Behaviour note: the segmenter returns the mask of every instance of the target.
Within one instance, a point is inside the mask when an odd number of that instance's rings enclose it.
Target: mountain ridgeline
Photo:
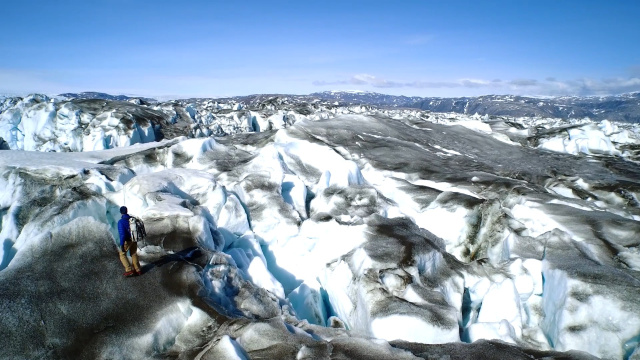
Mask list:
[[[60,94],[59,96],[68,98],[73,99],[84,99],[88,100],[93,99],[107,100],[116,101],[129,101],[138,99],[142,102],[157,102],[157,100],[151,98],[137,97],[132,97],[124,95],[111,95],[106,93],[98,92],[83,92],[81,93],[68,93]]]
[[[409,106],[436,112],[453,112],[467,114],[475,114],[500,116],[529,117],[549,117],[566,119],[587,117],[593,120],[608,120],[628,122],[640,122],[640,92],[622,95],[602,97],[574,97],[538,98],[504,95],[493,95],[476,97],[454,98],[425,98]]]

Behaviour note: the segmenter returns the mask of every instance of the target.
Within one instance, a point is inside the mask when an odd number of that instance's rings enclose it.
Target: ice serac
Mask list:
[[[10,149],[18,150],[68,152],[101,150],[160,140],[162,136],[159,129],[168,122],[164,114],[129,102],[94,99],[62,100],[35,94],[21,99],[10,107],[0,112],[0,136],[7,142]]]
[[[366,335],[388,340],[402,340],[424,343],[442,343],[459,341],[459,323],[463,289],[463,279],[455,269],[462,266],[441,248],[441,240],[430,234],[421,231],[407,219],[398,218],[393,220],[375,217],[363,231],[368,234],[367,242],[328,264],[321,281],[338,316],[345,321],[348,328]]]
[[[635,273],[606,264],[599,264],[585,259],[577,244],[563,241],[550,242],[549,247],[554,249],[547,256],[543,263],[543,272],[545,280],[542,304],[545,314],[541,324],[542,329],[549,338],[555,349],[562,350],[579,348],[603,358],[627,358],[638,345],[638,328],[640,328],[640,310],[636,300],[640,293],[638,289],[639,281]]]

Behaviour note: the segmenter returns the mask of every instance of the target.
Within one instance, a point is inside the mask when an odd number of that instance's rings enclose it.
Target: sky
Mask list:
[[[534,1],[522,0],[484,1],[431,0],[303,1],[188,1],[140,0],[42,1],[22,0],[3,3],[0,25],[0,93],[17,95],[35,92],[50,94],[91,91],[162,98],[231,96],[265,93],[302,94],[330,90],[364,90],[395,95],[448,97],[505,94],[540,96],[617,94],[640,90],[640,1],[609,0],[605,1],[575,0]]]

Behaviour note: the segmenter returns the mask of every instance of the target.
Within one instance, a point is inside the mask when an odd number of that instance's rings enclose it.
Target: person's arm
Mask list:
[[[126,228],[123,220],[122,219],[118,221],[118,228],[120,240],[120,248],[123,253],[124,251],[124,247]]]

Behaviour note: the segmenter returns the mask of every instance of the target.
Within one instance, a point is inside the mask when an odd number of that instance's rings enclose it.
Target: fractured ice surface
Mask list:
[[[9,145],[10,149],[48,151],[89,151],[106,149],[159,140],[156,131],[165,121],[163,113],[125,102],[116,102],[94,99],[90,100],[60,101],[41,95],[30,95],[0,113],[0,135]]]
[[[638,170],[633,151],[622,146],[637,143],[637,134],[611,123],[574,123],[562,148],[550,146],[562,132],[539,132],[533,135],[495,121],[451,115],[376,111],[368,108],[333,109],[297,116],[275,107],[270,115],[233,105],[228,108],[251,133],[221,138],[176,138],[153,143],[149,134],[123,127],[118,108],[89,122],[87,137],[68,138],[65,146],[55,131],[74,131],[73,115],[81,123],[90,116],[44,98],[24,99],[21,121],[35,120],[20,131],[41,136],[18,138],[23,149],[78,151],[98,144],[89,138],[110,127],[117,130],[107,150],[72,153],[0,151],[1,264],[0,269],[0,337],[11,340],[0,351],[1,357],[98,358],[130,357],[223,358],[331,358],[412,359],[421,357],[478,358],[591,358],[625,358],[637,351],[640,320],[637,298],[640,293],[640,219]],[[120,205],[144,220],[149,234],[139,251],[145,275],[130,279],[123,278],[115,247]],[[217,122],[202,107],[222,109],[222,104],[165,107],[175,113],[174,124],[193,118],[202,129]],[[2,112],[3,124],[15,124],[17,113]]]

